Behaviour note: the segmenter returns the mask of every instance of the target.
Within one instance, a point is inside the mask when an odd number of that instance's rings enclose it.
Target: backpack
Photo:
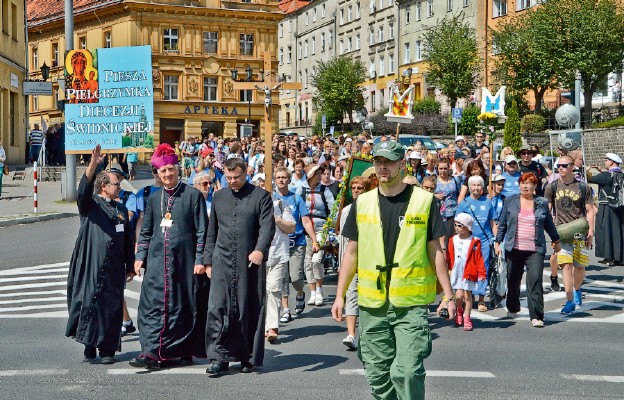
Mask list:
[[[612,173],[612,179],[613,181],[612,186],[612,190],[610,194],[608,194],[602,189],[604,195],[607,200],[610,207],[618,209],[624,207],[624,174],[620,172],[615,172],[617,173]]]
[[[550,183],[551,191],[551,196],[548,200],[552,205],[553,216],[556,215],[556,211],[555,202],[556,197],[557,183],[558,179]],[[582,210],[583,216],[586,216],[585,198],[585,194],[587,190],[587,183],[580,181],[579,186],[580,193],[582,194],[581,198],[582,202]]]

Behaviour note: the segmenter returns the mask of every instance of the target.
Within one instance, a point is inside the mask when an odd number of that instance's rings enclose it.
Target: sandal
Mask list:
[[[488,308],[485,302],[479,302],[478,305],[478,311],[481,312],[487,312],[488,310]]]
[[[287,323],[293,320],[292,316],[289,310],[287,309],[285,309],[279,321],[282,323]]]
[[[277,331],[273,329],[269,329],[267,333],[266,334],[267,341],[270,343],[274,343],[277,340],[278,336]]]

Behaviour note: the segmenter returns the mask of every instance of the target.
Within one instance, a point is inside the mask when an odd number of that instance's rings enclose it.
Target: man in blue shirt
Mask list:
[[[290,282],[297,293],[296,297],[295,314],[301,314],[305,307],[305,294],[303,290],[305,283],[304,264],[306,244],[305,234],[307,233],[311,238],[316,236],[313,225],[308,213],[305,201],[300,195],[296,194],[288,189],[288,185],[290,181],[291,175],[290,171],[285,167],[278,167],[275,173],[275,187],[274,198],[282,201],[283,205],[290,208],[296,223],[295,233],[289,235],[290,247],[289,273],[285,277],[282,289],[282,305],[283,311],[279,322],[286,323],[292,320],[291,313],[288,306],[289,288]],[[315,252],[321,249],[316,244]]]
[[[518,182],[521,175],[519,168],[518,161],[514,155],[508,155],[505,159],[505,171],[501,174],[505,180],[505,184],[503,190],[501,194],[506,198],[512,195],[520,193],[519,184]]]

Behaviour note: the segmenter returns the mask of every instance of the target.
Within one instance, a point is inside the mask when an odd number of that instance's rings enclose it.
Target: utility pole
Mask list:
[[[272,72],[271,59],[271,53],[267,51],[263,55],[264,61],[264,75],[262,81],[254,82],[234,82],[233,85],[234,90],[257,90],[263,92],[265,96],[264,103],[264,156],[265,154],[264,163],[266,180],[265,187],[267,191],[272,192],[272,178],[273,174],[272,157],[272,140],[273,134],[271,120],[272,94],[282,89],[300,90],[303,84],[296,82],[277,83],[274,78],[277,74]],[[263,85],[261,88],[259,84]]]
[[[76,154],[68,154],[66,150],[66,166],[65,201],[70,202],[76,201]],[[65,35],[66,51],[73,50],[74,48],[74,39],[73,35],[74,31],[74,23],[73,0],[65,0],[64,4],[65,16]]]

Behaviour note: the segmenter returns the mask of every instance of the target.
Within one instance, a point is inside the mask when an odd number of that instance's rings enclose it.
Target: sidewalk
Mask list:
[[[11,181],[8,176],[3,176],[2,197],[0,201],[0,228],[15,225],[68,218],[78,214],[76,202],[68,203],[63,200],[63,195],[61,191],[61,182],[38,182],[38,212],[34,213],[33,186],[33,180],[31,176],[24,179]],[[138,188],[151,183],[151,172],[148,165],[140,165],[137,169],[137,180],[132,182],[124,181],[122,185],[124,189]]]

